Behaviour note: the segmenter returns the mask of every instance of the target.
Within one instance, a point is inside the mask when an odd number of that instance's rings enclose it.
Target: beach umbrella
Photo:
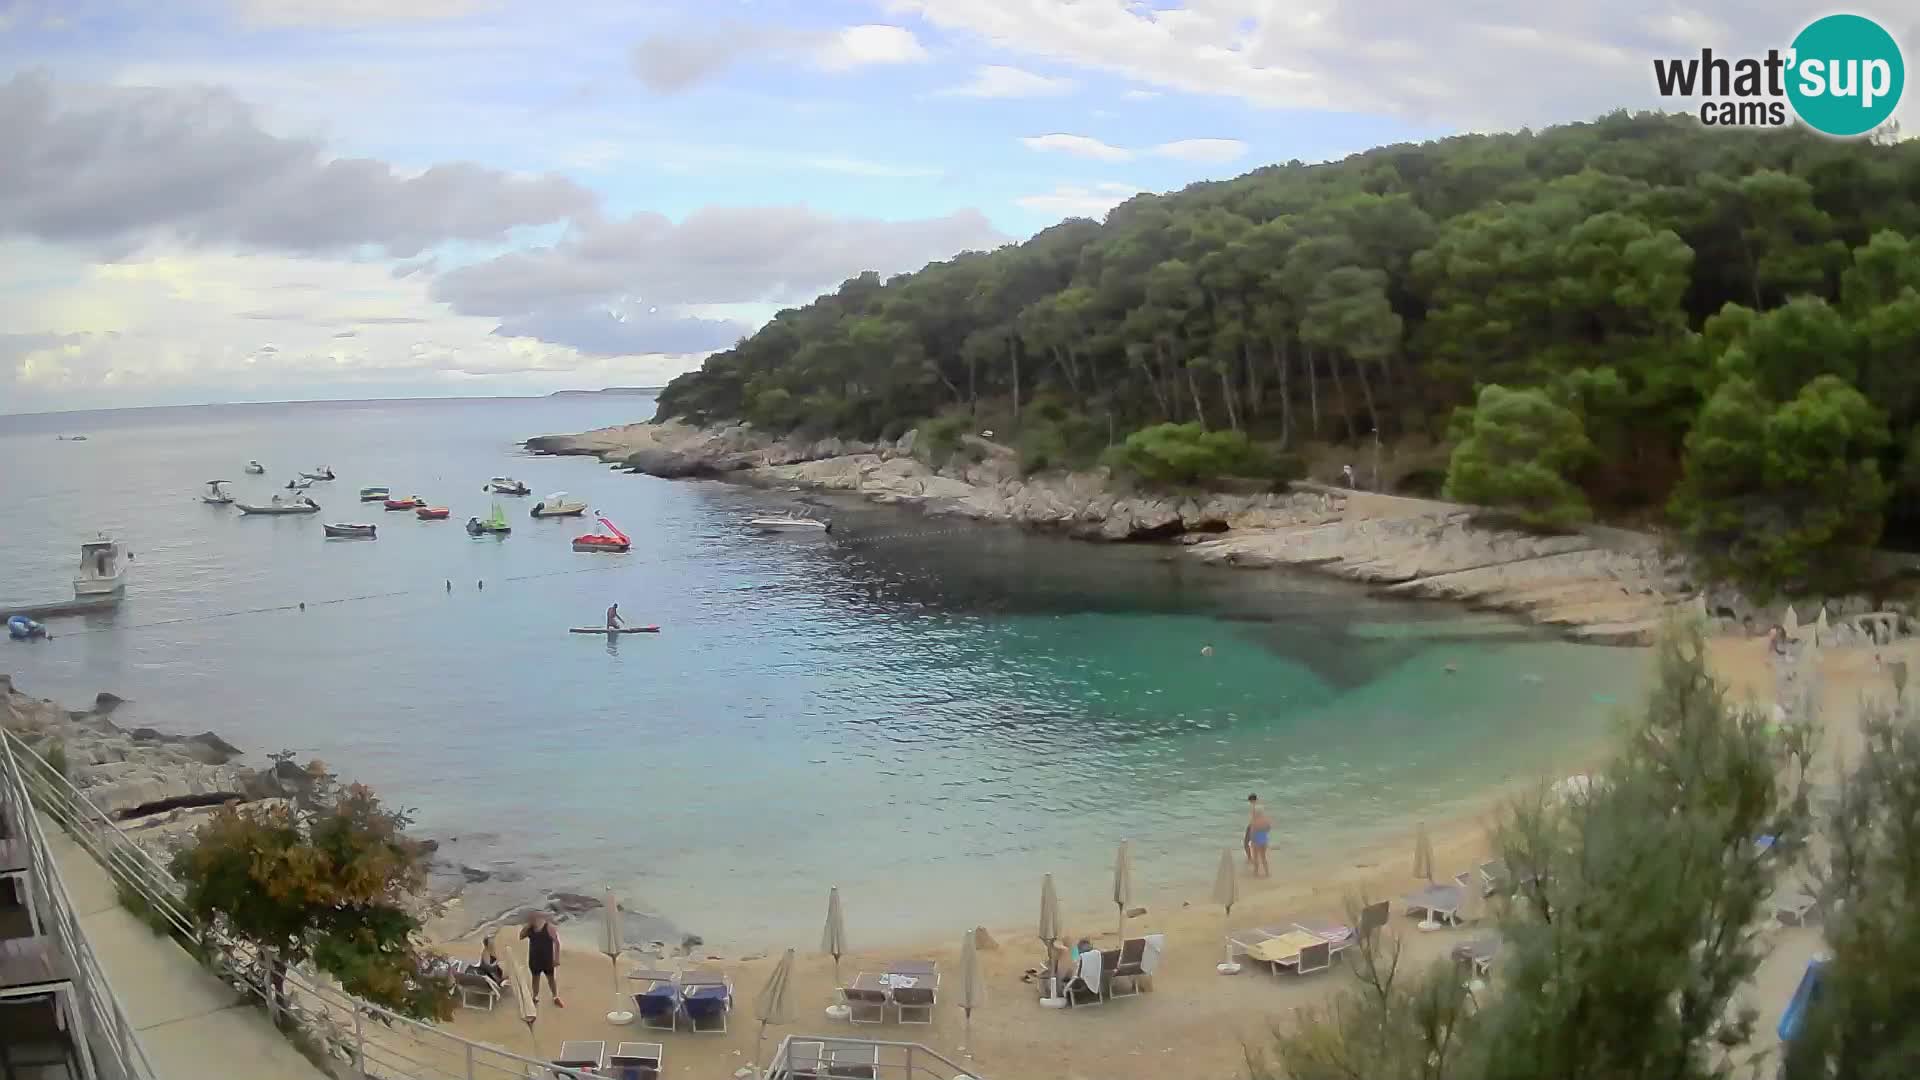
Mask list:
[[[838,888],[830,888],[827,916],[823,931],[821,951],[833,956],[836,985],[838,982],[838,967],[841,957],[848,952],[842,905]]]
[[[1212,901],[1223,906],[1228,924],[1226,932],[1231,933],[1231,910],[1238,900],[1238,878],[1230,849],[1223,849],[1217,871],[1212,896]],[[1227,947],[1227,963],[1232,964],[1231,945]]]
[[[613,889],[609,886],[604,890],[603,903],[603,923],[601,941],[601,951],[609,957],[612,973],[612,987],[616,1003],[620,997],[620,987],[618,973],[618,958],[624,949],[623,930],[618,901]]]
[[[1433,880],[1433,857],[1431,841],[1425,823],[1421,822],[1417,828],[1413,864],[1413,876],[1424,879],[1431,884]]]
[[[500,958],[512,987],[519,1015],[527,1027],[535,1058],[539,1058],[540,1052],[534,1029],[538,1016],[538,1009],[533,996],[534,992],[532,980],[526,961],[518,949],[508,948],[500,951]]]
[[[1129,841],[1122,839],[1117,852],[1114,870],[1113,889],[1113,899],[1118,910],[1118,927],[1120,938],[1124,940],[1124,927],[1127,908],[1133,904],[1133,885]]]
[[[773,970],[755,1003],[755,1016],[760,1022],[753,1067],[757,1070],[766,1027],[770,1024],[786,1024],[792,1021],[789,989],[795,952],[792,948],[788,948]]]
[[[958,1003],[964,1013],[964,1040],[971,1043],[970,1027],[971,1015],[974,1010],[984,1006],[986,994],[977,956],[976,932],[969,930],[964,937],[960,962],[960,995]],[[966,1050],[964,1043],[960,1049]]]
[[[1049,872],[1043,876],[1043,882],[1038,930],[1038,936],[1047,949],[1043,968],[1043,980],[1054,974],[1054,947],[1060,936],[1060,921],[1059,904],[1052,876]]]

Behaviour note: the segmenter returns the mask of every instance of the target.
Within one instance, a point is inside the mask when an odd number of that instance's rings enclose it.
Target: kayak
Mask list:
[[[658,625],[652,626],[640,626],[611,629],[604,627],[574,627],[569,629],[569,633],[580,634],[610,635],[642,633],[657,633],[661,630]]]

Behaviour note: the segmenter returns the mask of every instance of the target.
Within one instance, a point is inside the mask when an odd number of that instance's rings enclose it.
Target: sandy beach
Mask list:
[[[1144,899],[1148,914],[1128,921],[1128,934],[1165,933],[1168,945],[1152,992],[1070,1012],[1042,1009],[1021,972],[1042,962],[1032,926],[988,926],[997,948],[980,953],[989,1001],[973,1018],[971,1041],[963,1053],[962,1015],[947,999],[930,1027],[867,1024],[850,1031],[862,1037],[921,1042],[960,1062],[970,1053],[981,1074],[1001,1080],[1141,1080],[1171,1076],[1223,1079],[1245,1075],[1245,1052],[1298,1009],[1350,983],[1341,968],[1306,978],[1267,975],[1249,966],[1235,977],[1217,974],[1228,919],[1209,899],[1211,881],[1194,881],[1188,896]],[[1274,866],[1271,880],[1250,880],[1240,857],[1242,896],[1230,919],[1233,927],[1265,925],[1296,918],[1340,916],[1352,896],[1397,900],[1416,886],[1410,860],[1416,820],[1398,842]],[[459,1033],[523,1053],[553,1054],[565,1039],[662,1039],[661,1035],[608,1025],[603,1015],[614,1007],[608,958],[581,946],[594,922],[575,923],[559,970],[565,1008],[544,1007],[531,1039],[509,1002],[491,1012],[463,1009],[452,1023]],[[667,1076],[724,1077],[748,1063],[756,1048],[753,1003],[777,956],[717,961],[733,979],[737,996],[729,1033],[722,1035],[665,1034]],[[1820,662],[1826,732],[1820,771],[1827,775],[1856,742],[1852,706],[1862,691],[1891,692],[1873,648],[1823,649]],[[811,939],[790,943],[798,951],[791,992],[796,1022],[767,1031],[767,1051],[785,1035],[849,1033],[849,1025],[824,1016],[835,996],[834,964]],[[1820,939],[1818,928],[1769,930],[1772,952],[1747,996],[1762,1017],[1764,1043]],[[857,950],[840,964],[842,980],[895,959],[927,959],[954,973],[965,926],[929,933],[919,948],[860,951],[860,911],[888,900],[885,896],[845,896],[849,937]],[[1476,814],[1429,823],[1438,875],[1467,870],[1488,857],[1488,828],[1506,791],[1492,791]],[[1710,646],[1715,671],[1738,698],[1766,704],[1771,690],[1764,640],[1725,638]],[[1116,910],[1103,896],[1062,896],[1067,933],[1109,948],[1116,939]],[[1390,928],[1404,943],[1406,962],[1424,964],[1445,957],[1452,946],[1480,932],[1471,928],[1423,932],[1395,904]],[[1920,643],[1904,642],[1877,650],[1883,660],[1920,659]],[[471,940],[446,944],[449,954],[469,959],[478,945]],[[1037,916],[1039,881],[1007,882],[1005,886],[1032,893]],[[1240,823],[1223,819],[1222,834],[1231,843]],[[631,954],[619,961],[622,973],[643,965]]]

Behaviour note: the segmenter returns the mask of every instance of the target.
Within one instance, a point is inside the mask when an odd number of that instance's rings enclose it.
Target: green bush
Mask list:
[[[1200,486],[1209,481],[1229,477],[1271,477],[1282,464],[1252,444],[1242,431],[1209,431],[1196,423],[1179,424],[1165,423],[1135,431],[1104,456],[1109,465],[1133,475],[1154,486]]]

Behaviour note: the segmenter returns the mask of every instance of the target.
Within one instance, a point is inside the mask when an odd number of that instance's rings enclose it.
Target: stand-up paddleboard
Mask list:
[[[657,633],[661,630],[656,624],[651,626],[634,626],[611,629],[604,627],[574,627],[569,629],[569,633],[580,634],[613,635],[643,633]]]

